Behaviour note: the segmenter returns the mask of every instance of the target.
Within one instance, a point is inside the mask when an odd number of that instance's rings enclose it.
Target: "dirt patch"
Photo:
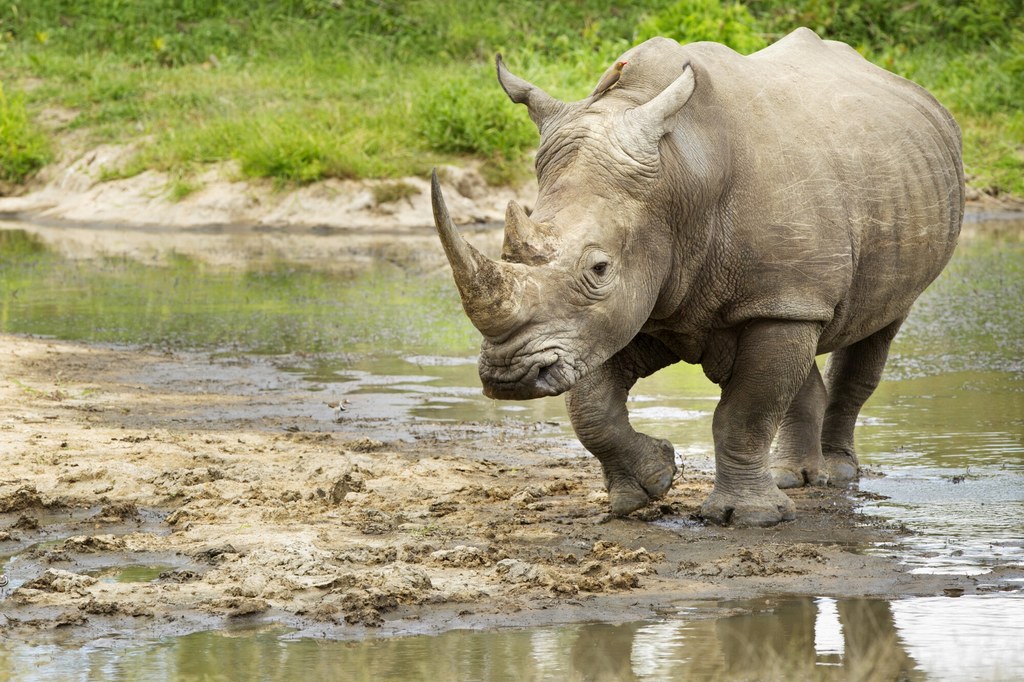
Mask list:
[[[970,577],[910,575],[891,557],[862,550],[906,532],[857,515],[854,495],[835,490],[795,491],[799,519],[772,529],[731,529],[704,525],[695,515],[712,482],[709,460],[694,461],[663,501],[626,519],[609,519],[598,464],[554,437],[526,436],[523,424],[458,426],[394,421],[391,438],[370,437],[357,420],[336,422],[333,411],[294,374],[277,370],[271,360],[143,351],[0,336],[0,557],[8,557],[0,604],[0,628],[6,635],[35,637],[60,627],[65,637],[88,639],[129,627],[135,635],[179,633],[248,618],[278,621],[308,634],[355,638],[367,632],[408,633],[453,628],[653,617],[681,601],[774,594],[887,596],[975,589]],[[146,580],[113,580],[94,577],[134,566],[158,566]]]
[[[47,167],[16,196],[0,196],[0,218],[15,219],[37,225],[44,237],[61,227],[60,238],[51,240],[57,248],[74,257],[97,255],[96,243],[103,243],[103,253],[144,259],[158,257],[170,251],[195,255],[210,263],[236,266],[254,260],[282,257],[301,262],[309,257],[328,265],[340,255],[366,262],[373,258],[389,260],[396,236],[415,239],[419,234],[434,240],[429,179],[416,177],[393,180],[328,180],[282,191],[270,181],[241,180],[238,170],[230,163],[209,165],[199,179],[202,189],[176,201],[171,194],[169,176],[152,170],[130,178],[106,180],[105,175],[121,166],[135,151],[134,145],[105,145],[80,153],[69,153],[63,160]],[[444,166],[438,169],[454,221],[462,225],[491,225],[502,222],[508,201],[515,199],[530,209],[538,191],[535,180],[518,187],[488,187],[474,163],[464,167]],[[236,237],[254,234],[265,235],[258,245],[237,248]],[[103,230],[117,230],[119,239],[104,239]],[[411,251],[404,243],[397,250],[401,256]],[[307,246],[311,236],[316,247]]]

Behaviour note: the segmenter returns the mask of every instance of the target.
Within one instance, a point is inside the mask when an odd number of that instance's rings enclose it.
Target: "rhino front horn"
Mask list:
[[[499,337],[511,331],[516,325],[517,314],[520,310],[525,289],[525,273],[519,271],[518,266],[493,260],[482,254],[465,240],[453,225],[441,191],[436,169],[432,172],[431,193],[434,222],[453,273],[465,312],[475,327],[487,337]]]

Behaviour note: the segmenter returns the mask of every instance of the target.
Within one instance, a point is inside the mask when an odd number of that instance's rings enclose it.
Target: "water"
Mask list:
[[[125,583],[140,582],[151,582],[157,580],[162,574],[175,568],[173,565],[130,565],[105,568],[97,571],[86,573],[104,582],[121,582]]]
[[[37,334],[93,342],[129,343],[160,347],[210,349],[273,354],[290,352],[379,353],[397,349],[443,349],[469,355],[475,353],[476,333],[463,317],[450,314],[459,299],[445,278],[416,276],[384,263],[358,277],[318,271],[287,263],[263,265],[250,269],[217,269],[185,256],[171,255],[165,267],[155,267],[125,258],[68,261],[44,247],[23,231],[0,229],[0,332]]]
[[[348,643],[295,639],[280,629],[199,634],[140,645],[130,639],[103,641],[72,651],[55,642],[0,651],[0,676],[20,679],[271,678],[342,675],[349,679],[659,679],[764,677],[838,679],[1008,679],[1024,668],[1024,598],[1019,591],[987,595],[882,600],[784,599],[693,605],[660,622],[585,625],[502,632],[451,632],[435,637],[394,638]],[[478,337],[463,315],[447,275],[414,275],[386,265],[352,278],[281,264],[249,271],[220,271],[182,257],[159,269],[124,260],[64,261],[21,232],[0,230],[0,332],[50,335],[58,338],[240,353],[295,353],[291,370],[311,388],[347,400],[338,420],[388,417],[414,421],[517,421],[572,435],[560,398],[517,403],[489,401],[481,396],[474,360]],[[912,532],[892,545],[865,549],[895,555],[915,572],[972,575],[995,590],[999,568],[1024,565],[1024,284],[1024,245],[1020,240],[975,237],[963,242],[948,269],[922,297],[894,345],[883,383],[863,411],[857,438],[862,461],[875,474],[864,477],[859,488],[877,498],[865,503],[864,512],[904,522]],[[694,367],[677,365],[640,382],[631,397],[630,410],[638,429],[673,440],[682,459],[706,463],[712,450],[710,422],[719,391]]]
[[[246,628],[200,633],[153,642],[107,639],[70,651],[53,642],[18,648],[0,659],[0,678],[24,680],[238,680],[329,679],[362,680],[479,680],[502,681],[746,679],[865,680],[1011,680],[1020,671],[1020,625],[1024,620],[1024,598],[982,597],[898,599],[775,598],[683,606],[673,618],[650,622],[577,624],[568,626],[498,631],[450,631],[440,635],[371,639],[357,643],[292,637],[282,628]]]

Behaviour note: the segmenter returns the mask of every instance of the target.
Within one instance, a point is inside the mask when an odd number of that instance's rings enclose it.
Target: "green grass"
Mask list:
[[[51,154],[49,138],[30,120],[24,104],[24,96],[19,94],[8,96],[0,81],[0,181],[15,183],[21,183],[49,161]]]
[[[933,45],[910,48],[889,48],[883,53],[882,64],[917,82],[928,83],[932,93],[952,111],[961,126],[964,142],[964,159],[965,171],[973,185],[992,194],[1010,193],[1020,197],[1024,196],[1024,109],[1020,104],[1024,87],[1024,40],[1015,45],[990,44],[979,47],[966,56],[954,47]]]
[[[529,153],[538,138],[524,111],[508,102],[493,76],[493,54],[502,51],[513,69],[564,100],[582,97],[615,56],[648,35],[660,34],[682,40],[715,39],[744,52],[755,50],[801,24],[852,44],[873,61],[924,84],[952,109],[965,131],[965,166],[980,186],[1024,196],[1024,129],[1018,94],[1024,90],[1024,31],[1019,0],[983,0],[969,5],[943,0],[921,0],[896,7],[886,1],[752,0],[742,3],[713,0],[579,0],[573,3],[422,0],[288,0],[256,4],[241,0],[96,0],[17,0],[0,5],[0,75],[11,103],[28,111],[21,128],[32,131],[32,115],[57,106],[76,114],[66,128],[81,131],[91,143],[144,141],[134,158],[105,176],[128,176],[149,168],[167,171],[173,179],[172,195],[182,196],[199,187],[195,179],[204,164],[232,161],[242,177],[271,178],[280,183],[304,183],[329,178],[424,176],[435,164],[478,158],[492,183],[512,182],[529,174]],[[8,164],[22,182],[49,156],[46,152],[25,165]]]

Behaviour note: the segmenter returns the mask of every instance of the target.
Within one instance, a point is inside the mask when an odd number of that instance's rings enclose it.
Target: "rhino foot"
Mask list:
[[[701,507],[701,516],[711,523],[741,527],[761,527],[775,525],[783,521],[793,520],[795,516],[795,505],[791,499],[777,488],[773,487],[767,490],[741,495],[721,492],[715,488]]]
[[[647,492],[634,480],[629,478],[625,478],[607,483],[611,515],[616,516],[625,516],[648,505],[651,499]]]
[[[781,489],[796,488],[806,486],[827,486],[829,482],[829,473],[822,469],[775,465],[770,470],[777,487]]]
[[[851,452],[842,450],[825,454],[825,469],[827,473],[829,484],[835,486],[847,486],[857,481],[859,476],[859,468],[856,455]]]
[[[640,448],[639,454],[634,454],[631,462],[624,462],[626,471],[611,475],[606,474],[606,486],[608,490],[612,514],[616,516],[624,516],[645,506],[653,500],[660,499],[668,492],[676,476],[678,470],[675,464],[675,451],[670,442],[664,439],[655,439],[644,436],[644,447]]]
[[[675,449],[668,440],[649,438],[649,446],[639,460],[636,470],[636,476],[639,483],[652,499],[659,499],[667,493],[678,471],[675,462]]]

